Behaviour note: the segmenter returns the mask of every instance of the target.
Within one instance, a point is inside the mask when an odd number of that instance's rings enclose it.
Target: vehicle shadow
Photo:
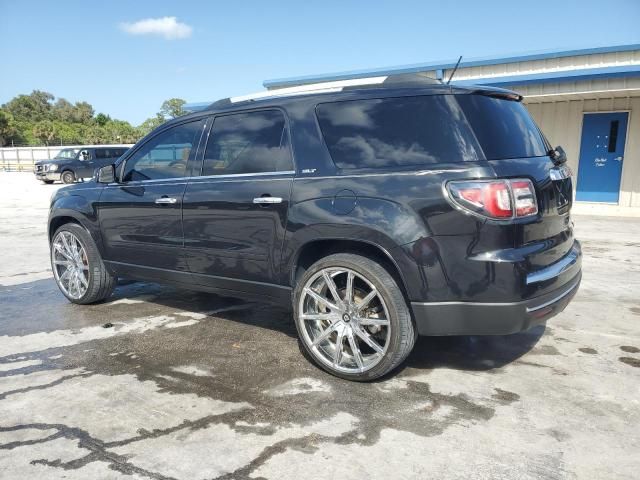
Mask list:
[[[504,366],[520,358],[534,348],[545,332],[545,326],[541,325],[522,333],[500,336],[463,336],[419,337],[411,354],[404,363],[404,367],[420,369],[430,369],[443,367],[461,370],[478,371],[487,371]],[[291,311],[287,308],[258,302],[247,302],[237,298],[219,296],[211,293],[177,290],[166,287],[159,287],[164,290],[163,294],[154,296],[153,300],[147,300],[171,309],[182,308],[200,312],[215,311],[211,316],[251,326],[280,332],[294,339],[298,338]]]
[[[230,297],[222,296],[212,293],[178,289],[171,287],[155,284],[127,281],[119,281],[119,285],[114,294],[106,304],[116,302],[121,298],[126,298],[132,300],[141,297],[147,302],[162,306],[172,310],[179,309],[204,314],[212,318],[219,318],[251,326],[277,331],[293,338],[297,338],[296,328],[291,317],[291,312],[286,307],[274,305],[256,300],[246,300],[236,297]]]
[[[431,369],[443,367],[459,370],[480,371],[486,371],[502,367],[515,361],[533,349],[544,334],[546,329],[543,324],[527,331],[515,334],[500,336],[458,336],[436,337],[419,337],[413,350],[405,363],[405,367],[420,369]]]
[[[24,334],[68,328],[75,328],[105,323],[106,319],[114,323],[135,317],[161,315],[178,310],[204,315],[211,320],[220,319],[239,325],[259,328],[297,340],[297,333],[290,309],[261,302],[225,297],[210,293],[185,290],[144,282],[120,281],[112,297],[101,303],[85,306],[78,306],[70,303],[61,295],[52,278],[9,287],[0,287],[0,301],[3,305],[3,310],[0,314],[0,334]],[[440,368],[475,371],[489,371],[506,365],[518,359],[534,348],[545,332],[545,326],[538,326],[526,332],[503,336],[473,336],[419,337],[412,352],[401,368],[411,368],[424,370]],[[29,305],[29,313],[25,315],[24,307]]]

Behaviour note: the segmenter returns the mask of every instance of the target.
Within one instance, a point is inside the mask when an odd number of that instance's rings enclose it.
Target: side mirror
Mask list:
[[[115,182],[115,170],[114,165],[108,165],[98,169],[96,179],[98,183],[104,183],[106,184]]]
[[[550,150],[549,155],[555,164],[559,165],[567,162],[567,158],[566,154],[564,150],[561,146],[558,146],[554,149]]]

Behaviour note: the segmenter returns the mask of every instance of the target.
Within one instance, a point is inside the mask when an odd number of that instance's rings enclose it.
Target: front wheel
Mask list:
[[[63,171],[61,178],[62,182],[66,184],[76,183],[75,182],[76,178],[74,172],[68,170],[64,172]]]
[[[384,267],[368,258],[353,254],[333,254],[317,262],[306,271],[294,292],[294,312],[296,325],[303,349],[313,361],[326,371],[341,378],[358,381],[372,380],[382,376],[398,366],[410,354],[416,339],[416,333],[406,301],[395,279]]]
[[[104,264],[96,246],[89,233],[78,224],[70,223],[62,226],[55,232],[51,245],[51,265],[55,280],[60,290],[71,302],[79,304],[89,304],[103,300],[111,295],[116,284],[116,278],[109,273]]]
[[[43,180],[41,181],[45,184],[52,184],[55,182],[52,180]]]

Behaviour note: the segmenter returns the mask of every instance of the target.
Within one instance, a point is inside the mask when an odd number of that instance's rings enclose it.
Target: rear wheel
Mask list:
[[[66,170],[68,171],[63,172],[61,178],[62,182],[66,184],[70,184],[75,182],[76,179],[73,171]]]
[[[111,295],[116,284],[116,278],[108,272],[93,240],[87,231],[79,225],[71,223],[63,225],[55,232],[51,245],[51,262],[53,274],[59,289],[71,302],[79,304],[89,304],[103,300]]]
[[[405,299],[396,281],[384,267],[368,258],[353,254],[333,254],[317,262],[306,271],[294,292],[294,312],[296,324],[303,349],[314,362],[329,373],[346,379],[360,381],[372,380],[384,375],[399,365],[409,354],[416,340],[416,334]]]

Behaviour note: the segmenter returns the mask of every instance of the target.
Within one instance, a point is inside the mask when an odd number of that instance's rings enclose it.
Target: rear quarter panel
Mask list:
[[[390,173],[363,173],[322,177],[304,176],[294,180],[282,261],[283,282],[289,283],[287,276],[293,269],[299,252],[307,243],[322,239],[351,240],[374,244],[386,252],[400,269],[410,299],[424,299],[432,284],[448,287],[446,262],[438,254],[440,241],[444,246],[456,242],[460,244],[454,253],[465,252],[484,224],[483,220],[462,214],[450,205],[443,195],[443,185],[446,181],[461,178],[491,178],[495,175],[492,168],[485,162],[439,165],[434,168]],[[419,258],[416,262],[413,245],[420,241]],[[431,253],[424,251],[424,247],[429,245]],[[424,261],[425,256],[433,259]]]

